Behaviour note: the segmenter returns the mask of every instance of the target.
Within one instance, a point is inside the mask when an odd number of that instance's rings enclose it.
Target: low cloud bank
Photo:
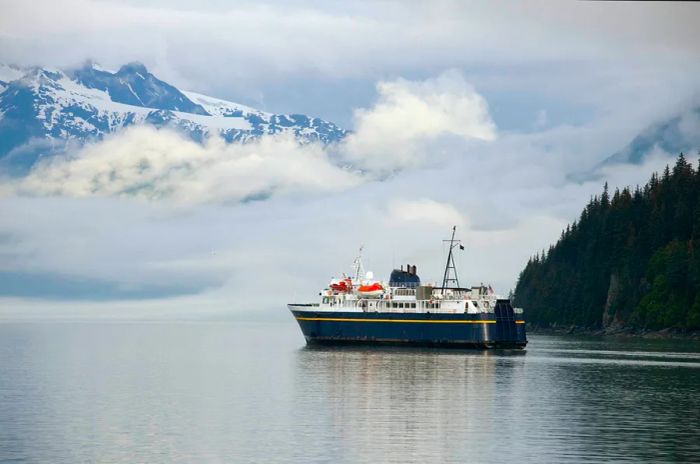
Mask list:
[[[290,136],[266,136],[248,144],[227,144],[214,134],[201,145],[172,130],[145,126],[133,127],[107,137],[104,141],[88,145],[68,157],[55,157],[37,165],[27,177],[3,190],[29,196],[105,197],[110,196],[172,201],[181,204],[194,204],[210,202],[235,202],[301,193],[330,193],[348,189],[362,183],[404,170],[447,161],[464,153],[462,144],[471,141],[493,141],[496,136],[496,128],[490,117],[486,101],[455,71],[448,71],[435,78],[419,81],[398,80],[382,82],[377,85],[378,99],[374,107],[356,110],[356,128],[346,139],[337,145],[326,146],[316,143],[301,145]]]
[[[331,163],[320,146],[312,144],[302,146],[290,137],[265,137],[256,142],[247,144],[227,144],[218,137],[210,137],[202,146],[171,130],[141,126],[131,128],[109,137],[105,141],[85,147],[72,158],[55,158],[39,165],[17,185],[17,193],[29,195],[82,197],[97,196],[133,197],[151,200],[173,200],[179,203],[196,203],[212,201],[238,201],[267,197],[277,194],[304,192],[328,192],[348,188],[360,182],[358,176]]]
[[[255,311],[283,312],[288,301],[313,301],[327,279],[349,269],[359,245],[365,245],[366,266],[385,279],[393,267],[408,262],[417,264],[422,279],[429,283],[440,278],[445,257],[442,239],[448,238],[452,224],[458,226],[458,235],[467,249],[456,256],[461,284],[491,283],[499,293],[508,293],[529,256],[555,242],[566,223],[576,218],[591,194],[599,194],[602,186],[596,183],[560,183],[560,175],[546,178],[550,163],[533,164],[519,182],[499,184],[492,174],[501,168],[487,157],[469,160],[473,169],[485,175],[460,183],[462,169],[451,165],[439,170],[410,171],[381,182],[370,182],[358,188],[300,199],[296,196],[272,198],[268,201],[235,205],[207,204],[194,208],[172,208],[166,203],[104,197],[76,198],[0,198],[0,217],[12,219],[0,222],[0,272],[28,275],[57,275],[74,282],[111,284],[96,302],[84,302],[81,316],[138,317],[143,307],[143,317],[205,317]],[[72,304],[45,304],[46,300],[0,298],[0,319],[23,317],[22,307],[31,308],[26,317],[58,317],[75,314]],[[656,157],[643,165],[612,167],[605,173],[612,186],[641,183],[666,161]],[[146,303],[132,300],[134,295],[147,293],[151,288],[163,289]],[[45,283],[38,279],[31,284],[39,288]],[[182,289],[192,289],[192,295],[182,295]],[[66,290],[60,300],[71,300]],[[90,299],[87,294],[73,299]]]
[[[214,137],[201,146],[168,129],[136,127],[83,149],[70,158],[47,161],[21,180],[4,184],[0,202],[0,220],[0,272],[25,276],[56,275],[71,282],[105,282],[103,300],[126,300],[126,295],[141,295],[154,288],[163,292],[147,304],[132,301],[127,304],[84,303],[86,315],[97,305],[113,312],[127,305],[127,314],[137,314],[141,306],[157,316],[272,309],[283,312],[286,301],[313,301],[326,278],[346,270],[360,245],[366,245],[367,267],[383,278],[400,263],[415,263],[426,282],[440,277],[445,258],[442,242],[455,224],[466,248],[458,257],[460,284],[489,283],[504,295],[512,287],[529,256],[556,240],[565,224],[576,218],[591,195],[600,193],[603,181],[571,183],[566,175],[602,153],[620,147],[615,130],[602,122],[580,127],[554,127],[530,134],[497,134],[484,100],[457,73],[450,72],[422,82],[399,80],[380,84],[377,104],[356,112],[357,130],[344,142],[330,149],[313,144],[300,146],[294,139],[269,137],[248,145],[228,145]],[[669,160],[664,156],[651,156],[643,165],[606,166],[604,176],[614,186],[642,184]],[[43,315],[44,302],[0,299],[0,317],[18,317],[22,303]],[[192,294],[169,292],[169,288],[192,289]],[[350,160],[361,169],[356,171],[342,167]],[[71,305],[58,304],[56,311],[67,311]]]

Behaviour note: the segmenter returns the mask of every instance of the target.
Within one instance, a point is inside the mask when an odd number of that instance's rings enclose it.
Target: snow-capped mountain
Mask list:
[[[135,124],[148,124],[173,127],[181,130],[197,141],[202,141],[208,134],[220,134],[228,143],[249,141],[267,134],[292,133],[301,143],[317,141],[327,144],[341,140],[347,132],[330,122],[299,114],[271,114],[235,103],[181,90],[157,78],[140,63],[127,64],[114,73],[92,63],[88,63],[81,68],[70,70],[39,68],[22,69],[0,64],[0,159],[7,165],[22,169],[30,168],[38,158],[64,151],[66,147],[100,139],[106,135]]]

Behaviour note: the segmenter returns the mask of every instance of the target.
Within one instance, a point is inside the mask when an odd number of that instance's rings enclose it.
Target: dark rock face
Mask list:
[[[97,89],[107,92],[113,101],[130,105],[165,110],[180,111],[195,114],[209,115],[203,107],[194,103],[175,87],[157,78],[147,70],[142,63],[131,63],[121,67],[117,73],[113,74],[107,71],[96,69],[90,64],[69,74],[79,83],[88,88]]]

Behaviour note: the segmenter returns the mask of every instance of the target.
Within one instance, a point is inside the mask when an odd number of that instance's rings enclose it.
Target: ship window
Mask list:
[[[322,301],[324,305],[325,304],[328,304],[329,300],[329,298],[328,297],[324,297]]]
[[[416,303],[411,303],[411,307],[414,308],[416,308]]]
[[[403,309],[404,307],[404,303],[399,303],[399,308]]]

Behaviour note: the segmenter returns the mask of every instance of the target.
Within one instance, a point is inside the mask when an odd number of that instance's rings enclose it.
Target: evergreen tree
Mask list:
[[[607,182],[600,197],[593,195],[576,222],[564,229],[557,243],[531,258],[520,275],[514,294],[516,304],[524,307],[529,321],[541,325],[579,325],[597,328],[619,323],[636,328],[659,329],[663,328],[700,329],[700,167],[696,170],[681,152],[672,170],[668,165],[661,175],[654,173],[647,184],[632,191],[627,187],[615,190],[611,198]]]

